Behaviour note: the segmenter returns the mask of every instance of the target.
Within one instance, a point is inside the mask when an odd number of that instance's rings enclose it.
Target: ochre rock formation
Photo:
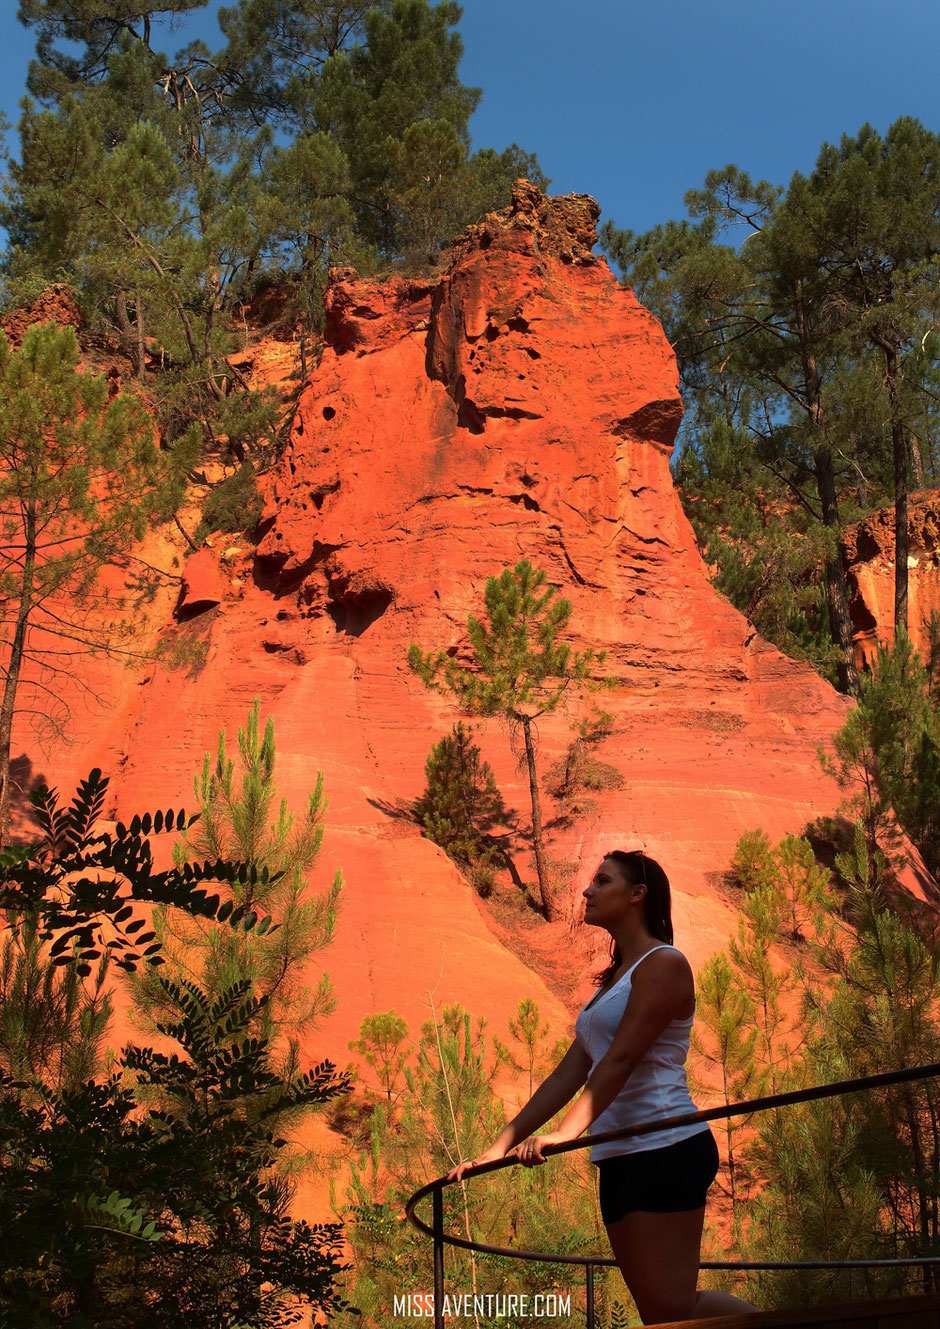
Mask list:
[[[725,941],[737,918],[721,884],[738,835],[759,826],[776,838],[835,808],[840,794],[818,768],[817,750],[843,721],[849,705],[807,666],[782,657],[712,588],[672,485],[668,459],[681,413],[675,360],[659,325],[593,252],[598,206],[584,195],[547,199],[521,181],[509,209],[489,216],[460,239],[440,280],[361,280],[350,270],[336,272],[327,297],[327,347],[299,402],[290,442],[265,509],[256,551],[217,559],[223,595],[219,605],[175,624],[171,592],[155,608],[178,668],[150,664],[141,674],[92,664],[108,708],[73,712],[73,745],[42,755],[25,728],[14,745],[64,788],[95,764],[113,774],[110,816],[191,802],[192,777],[223,726],[232,737],[257,695],[276,723],[280,789],[299,810],[322,768],[330,798],[321,878],[342,866],[346,884],[338,934],[326,959],[339,998],[336,1012],[311,1039],[311,1054],[344,1062],[363,1015],[395,1006],[413,1028],[458,1000],[501,1034],[522,996],[535,997],[557,1031],[565,1032],[604,942],[581,924],[580,892],[604,850],[641,845],[663,861],[674,883],[677,936],[696,966]],[[554,804],[546,797],[548,852],[575,870],[559,873],[556,922],[494,914],[400,809],[422,791],[426,753],[458,716],[445,699],[424,689],[405,664],[409,642],[462,651],[467,614],[481,612],[485,580],[526,556],[572,601],[571,646],[607,649],[603,669],[616,683],[600,700],[615,719],[596,756],[622,773],[622,787],[597,792],[578,820],[553,824]],[[526,837],[527,788],[505,731],[492,721],[478,738],[521,828],[508,843],[520,878],[533,880]],[[565,752],[578,711],[575,705],[539,722],[541,771]]]
[[[843,546],[851,598],[850,607],[857,665],[860,670],[868,669],[879,645],[888,643],[893,638],[895,586],[895,529],[894,510],[892,505],[870,514],[845,532]],[[908,615],[910,635],[916,647],[922,650],[927,646],[930,617],[940,610],[940,492],[922,491],[912,495],[909,502]]]
[[[188,559],[183,570],[179,596],[174,614],[178,620],[185,621],[221,603],[225,594],[225,583],[218,559],[210,546],[203,546]]]
[[[62,326],[82,327],[83,318],[74,293],[70,287],[63,283],[56,283],[47,288],[31,303],[12,310],[0,320],[0,327],[7,335],[14,349],[18,349],[28,328],[34,324],[54,322]]]

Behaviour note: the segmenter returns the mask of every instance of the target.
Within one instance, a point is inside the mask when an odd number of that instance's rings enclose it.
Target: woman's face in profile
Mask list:
[[[584,922],[591,925],[605,926],[623,917],[631,902],[633,891],[620,864],[606,857],[597,868],[591,881],[584,891],[585,909]]]

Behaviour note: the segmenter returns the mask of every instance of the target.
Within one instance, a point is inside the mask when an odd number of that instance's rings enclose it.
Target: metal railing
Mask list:
[[[940,1062],[757,1098],[710,1109],[706,1109],[544,1147],[545,1157],[622,1139],[646,1135],[677,1127],[715,1121],[827,1098],[940,1076]],[[410,1223],[433,1240],[434,1329],[443,1329],[444,1295],[444,1245],[449,1245],[477,1252],[524,1260],[585,1266],[586,1271],[587,1329],[595,1329],[594,1269],[617,1264],[613,1257],[598,1255],[578,1255],[524,1250],[486,1244],[444,1232],[443,1224],[443,1192],[446,1186],[459,1184],[440,1177],[420,1188],[408,1200],[405,1211]],[[940,1265],[940,1255],[908,1258],[786,1262],[776,1261],[701,1262],[702,1270],[806,1270],[902,1267]],[[465,1170],[464,1180],[512,1166],[522,1166],[514,1155]],[[417,1215],[416,1206],[430,1194],[432,1198],[432,1221],[430,1226]]]

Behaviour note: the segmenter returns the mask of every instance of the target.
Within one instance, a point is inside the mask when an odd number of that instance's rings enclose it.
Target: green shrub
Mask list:
[[[492,891],[493,880],[488,868],[496,861],[497,853],[487,832],[505,816],[504,804],[489,764],[482,760],[480,750],[472,740],[472,730],[459,721],[450,733],[434,745],[426,761],[426,788],[415,809],[428,837],[460,865],[475,870],[471,880],[482,895]]]
[[[194,537],[197,542],[212,532],[236,533],[249,530],[256,526],[260,517],[263,504],[257,489],[255,469],[251,462],[245,462],[238,469],[210,491],[203,506],[202,518]]]

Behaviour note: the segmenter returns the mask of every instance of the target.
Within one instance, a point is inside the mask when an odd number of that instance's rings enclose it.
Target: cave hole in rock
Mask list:
[[[525,347],[525,352],[531,359],[536,360],[541,359],[541,355],[536,349],[529,347]]]
[[[856,544],[856,555],[859,560],[865,562],[873,560],[880,553],[880,546],[871,531],[863,527],[858,532]]]
[[[527,320],[521,316],[517,316],[507,321],[506,327],[511,331],[521,333],[527,333],[529,330],[529,324]]]
[[[466,378],[462,373],[455,384],[452,396],[458,409],[457,420],[458,426],[466,429],[473,434],[483,433],[485,428],[485,417],[473,401],[466,396]]]
[[[318,512],[322,510],[326,497],[336,493],[340,487],[340,481],[337,479],[327,483],[323,483],[317,487],[310,490],[309,496]]]
[[[383,587],[376,587],[354,593],[342,592],[331,598],[326,607],[338,633],[353,637],[359,637],[386,612],[393,599],[393,591]]]
[[[877,627],[877,621],[867,606],[857,597],[850,605],[850,619],[855,632],[874,632]]]
[[[482,434],[485,429],[485,417],[472,401],[465,400],[459,405],[457,420],[458,427],[466,428],[471,434]]]
[[[510,495],[510,501],[516,504],[521,504],[525,510],[540,511],[539,503],[530,494],[517,494],[515,495]]]
[[[322,413],[324,420],[329,421],[335,417],[336,413],[336,409],[330,406],[326,406],[322,408]]]

